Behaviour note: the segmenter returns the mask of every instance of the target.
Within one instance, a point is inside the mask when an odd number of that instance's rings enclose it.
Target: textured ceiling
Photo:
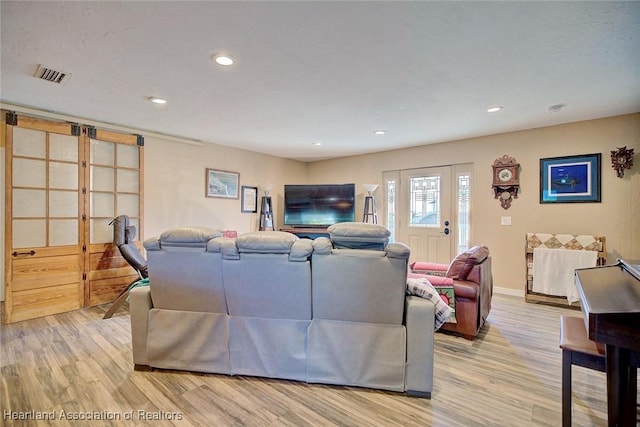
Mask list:
[[[210,142],[307,161],[440,142],[636,112],[640,111],[640,2],[239,2],[16,2],[1,1],[1,101],[5,105],[21,106],[204,142]],[[39,63],[73,74],[63,86],[32,77]],[[237,62],[225,69],[210,61],[212,54],[227,51]],[[149,103],[148,96],[161,96],[169,101],[164,107]],[[486,114],[487,106],[504,105],[503,112]],[[556,104],[567,104],[561,111],[552,114],[547,108]],[[389,130],[383,137],[372,134],[375,129]]]

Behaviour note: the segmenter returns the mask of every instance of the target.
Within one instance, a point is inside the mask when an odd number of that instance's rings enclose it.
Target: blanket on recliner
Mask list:
[[[410,295],[414,295],[432,301],[435,307],[435,323],[434,330],[438,330],[451,316],[452,310],[444,301],[441,297],[439,293],[426,278],[407,278],[407,293]]]

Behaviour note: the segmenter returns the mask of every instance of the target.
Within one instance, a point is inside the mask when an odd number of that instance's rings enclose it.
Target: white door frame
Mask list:
[[[467,248],[471,241],[471,185],[473,181],[473,164],[461,164],[389,171],[384,171],[382,176],[384,201],[382,210],[383,214],[381,223],[392,231],[392,239],[396,241],[404,241],[398,233],[402,224],[403,219],[408,220],[408,212],[401,212],[402,205],[400,196],[405,192],[406,183],[403,183],[402,176],[413,175],[418,172],[441,171],[443,167],[450,168],[448,182],[449,190],[442,190],[448,192],[449,216],[449,235],[444,234],[444,222],[447,218],[441,218],[441,223],[432,229],[446,237],[439,249],[440,255],[432,259],[419,259],[424,261],[448,263],[456,255]],[[412,247],[412,261],[418,260],[418,257],[428,257],[419,248],[420,243],[408,241],[403,242]]]

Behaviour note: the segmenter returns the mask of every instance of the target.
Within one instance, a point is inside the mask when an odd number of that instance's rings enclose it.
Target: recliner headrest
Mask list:
[[[451,263],[446,273],[446,277],[450,277],[456,280],[466,280],[468,275],[475,264],[476,265],[481,263],[490,255],[487,246],[477,245],[459,254]]]
[[[192,226],[184,226],[171,229],[164,232],[159,236],[160,247],[189,247],[193,248],[197,247],[206,248],[209,240],[224,235],[221,231],[206,227]]]
[[[385,227],[381,225],[358,222],[345,222],[338,223],[328,227],[330,238],[336,248],[361,249],[367,249],[384,250],[389,241],[390,231]]]
[[[287,232],[277,231],[255,231],[241,234],[236,240],[236,244],[239,252],[266,253],[290,253],[292,245],[299,239],[296,235]]]
[[[130,221],[128,215],[120,215],[111,220],[110,226],[112,223],[114,228],[113,233],[114,238],[113,241],[114,245],[118,246],[118,247],[126,243],[127,243],[126,229],[130,226]],[[134,229],[134,237],[135,235],[135,227]]]

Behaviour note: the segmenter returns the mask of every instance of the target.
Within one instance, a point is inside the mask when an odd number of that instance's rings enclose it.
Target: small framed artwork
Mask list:
[[[239,199],[239,173],[206,168],[206,189],[205,193],[206,197],[224,198],[231,199]]]
[[[540,159],[540,203],[563,203],[586,202],[601,202],[601,153],[549,158]]]
[[[249,186],[242,186],[241,199],[241,212],[246,213],[257,213],[257,194],[258,188]]]

